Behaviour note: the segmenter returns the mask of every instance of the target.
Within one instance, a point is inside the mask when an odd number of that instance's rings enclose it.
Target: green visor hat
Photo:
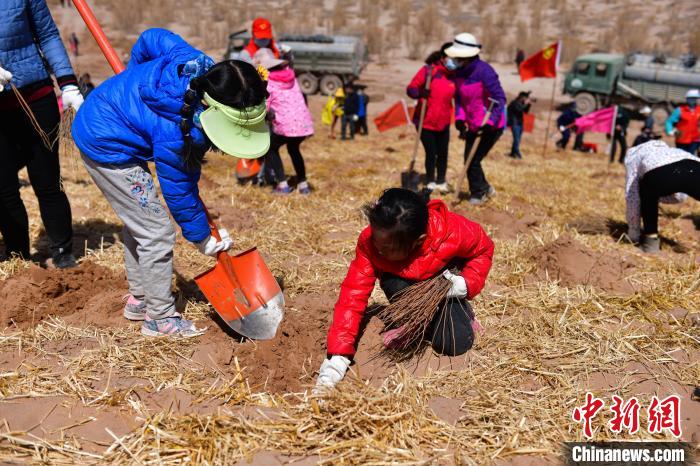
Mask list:
[[[200,114],[201,125],[208,138],[221,150],[227,154],[235,157],[247,159],[255,159],[266,154],[270,145],[269,130],[265,120],[266,114],[266,106],[265,101],[258,105],[240,110],[225,105],[211,98],[208,94],[204,92],[204,101],[210,106]]]

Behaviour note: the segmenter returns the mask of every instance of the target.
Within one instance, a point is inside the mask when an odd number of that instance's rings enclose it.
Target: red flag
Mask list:
[[[531,133],[534,131],[535,121],[535,115],[530,113],[524,113],[523,116],[523,129],[525,133]]]
[[[561,43],[557,42],[531,56],[521,63],[519,70],[521,81],[523,82],[536,77],[556,78],[556,69],[558,65],[561,47]]]
[[[379,132],[383,132],[391,129],[397,127],[410,124],[411,122],[408,109],[404,100],[402,99],[374,118],[374,122]]]
[[[576,119],[574,124],[575,124],[578,133],[588,132],[601,133],[613,133],[616,116],[616,106],[611,106],[587,114]]]

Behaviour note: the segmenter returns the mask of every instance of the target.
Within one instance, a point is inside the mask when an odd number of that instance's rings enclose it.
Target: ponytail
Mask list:
[[[182,135],[184,143],[182,157],[186,168],[193,171],[201,167],[204,155],[204,151],[196,151],[192,149],[194,145],[191,133],[192,127],[192,122],[198,102],[201,98],[199,89],[200,85],[199,77],[191,79],[189,89],[185,92],[184,99],[184,103],[180,111],[181,119],[179,125]]]

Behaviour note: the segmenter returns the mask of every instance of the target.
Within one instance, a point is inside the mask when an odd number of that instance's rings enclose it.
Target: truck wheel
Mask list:
[[[344,82],[337,75],[333,75],[329,74],[322,77],[320,81],[320,87],[322,94],[327,95],[331,95],[335,93],[337,89],[342,88]]]
[[[311,95],[315,94],[318,90],[319,86],[319,79],[311,73],[303,73],[297,77],[300,87],[303,93],[307,95]]]
[[[663,126],[670,115],[669,109],[664,105],[657,105],[652,107],[652,111],[651,115],[654,121],[654,125]]]
[[[576,107],[576,111],[581,115],[585,115],[596,110],[598,106],[596,96],[586,92],[582,92],[575,95],[574,99]]]

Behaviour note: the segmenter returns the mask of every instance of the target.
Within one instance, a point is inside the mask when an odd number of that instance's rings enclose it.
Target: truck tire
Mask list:
[[[576,94],[574,98],[575,103],[577,112],[582,115],[585,115],[598,109],[598,103],[596,97],[592,94],[585,92],[581,92]]]
[[[652,107],[652,111],[651,115],[654,121],[654,124],[663,127],[670,114],[669,108],[665,105],[656,105]]]
[[[297,77],[300,87],[303,93],[307,95],[313,95],[318,91],[319,87],[319,79],[311,73],[303,73]]]
[[[320,81],[320,89],[323,95],[330,95],[335,94],[336,90],[343,87],[343,81],[339,76],[331,74],[323,76]]]

